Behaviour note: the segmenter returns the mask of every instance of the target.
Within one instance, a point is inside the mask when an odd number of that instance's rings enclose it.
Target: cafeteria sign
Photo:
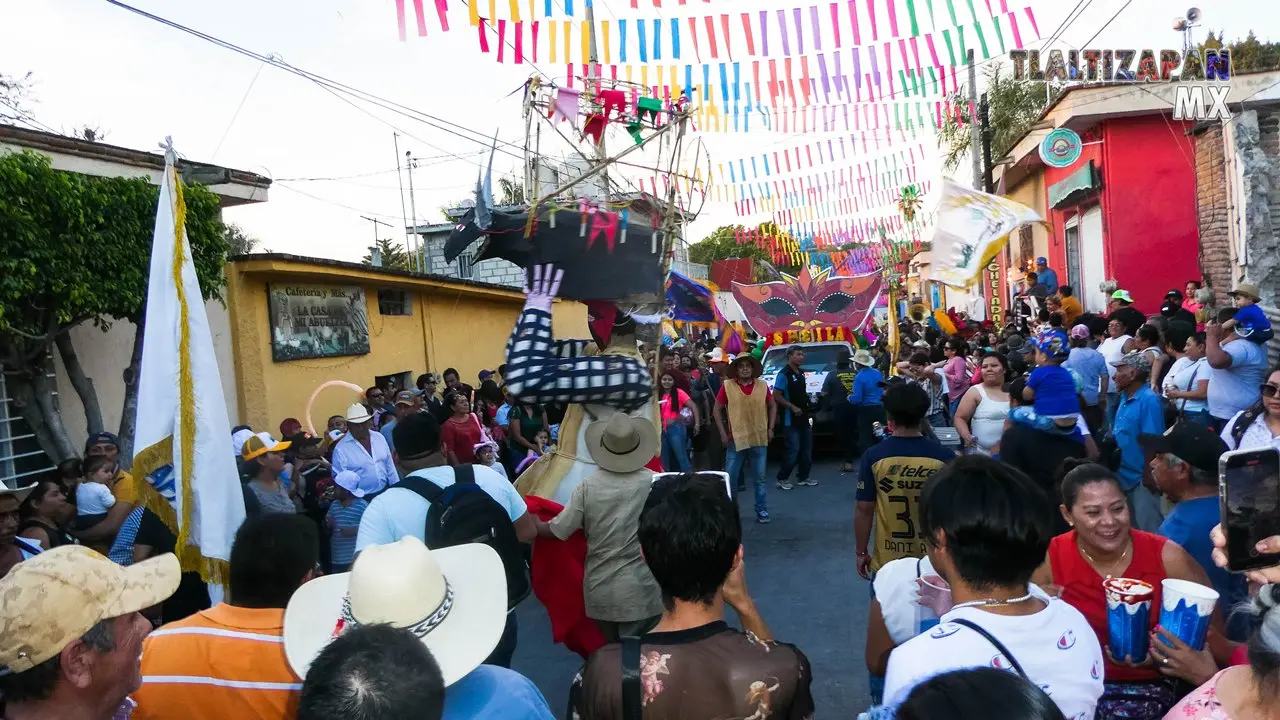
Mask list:
[[[1039,154],[1043,162],[1050,167],[1059,168],[1071,167],[1080,158],[1082,150],[1082,140],[1076,132],[1068,128],[1057,128],[1047,134],[1039,146]]]
[[[361,286],[289,285],[272,285],[269,289],[269,310],[273,361],[279,362],[302,359],[366,354],[370,352],[365,293]]]

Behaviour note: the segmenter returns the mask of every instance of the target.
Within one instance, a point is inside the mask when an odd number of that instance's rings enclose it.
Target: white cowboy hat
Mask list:
[[[372,420],[372,415],[366,407],[359,403],[353,403],[346,411],[345,418],[348,423],[358,424],[368,422]]]
[[[630,473],[643,467],[655,456],[658,446],[658,435],[653,423],[649,419],[632,417],[623,412],[617,412],[606,421],[595,421],[588,425],[585,431],[585,442],[592,459],[605,470],[620,473]]]
[[[37,486],[39,482],[34,482],[23,487],[19,487],[11,488],[0,481],[0,495],[11,495],[15,497],[20,505]]]
[[[507,606],[506,574],[499,554],[487,545],[474,542],[431,551],[414,536],[407,536],[395,543],[370,546],[358,555],[351,572],[319,577],[303,585],[291,597],[284,614],[283,640],[286,659],[298,677],[305,677],[313,660],[330,641],[354,625],[385,624],[409,630],[422,641],[439,665],[446,686],[453,684],[481,665],[500,641],[506,624]]]
[[[717,347],[712,351],[705,354],[704,356],[709,363],[726,362],[727,360],[726,356],[722,348]]]

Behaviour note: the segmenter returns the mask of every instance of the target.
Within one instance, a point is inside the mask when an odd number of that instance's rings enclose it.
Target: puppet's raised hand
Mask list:
[[[551,312],[552,303],[557,293],[563,277],[564,271],[556,268],[552,263],[544,265],[535,265],[531,270],[531,279],[527,281],[524,290],[526,297],[525,309],[536,309]]]

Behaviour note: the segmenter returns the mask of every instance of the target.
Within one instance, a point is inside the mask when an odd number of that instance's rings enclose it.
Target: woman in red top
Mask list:
[[[451,410],[451,415],[441,426],[441,440],[446,449],[450,465],[475,464],[474,446],[482,441],[480,419],[470,412],[470,402],[464,394],[451,391],[445,398],[446,406]]]
[[[1032,581],[1076,608],[1087,618],[1106,654],[1104,680],[1106,688],[1097,708],[1097,720],[1120,718],[1137,720],[1162,718],[1178,699],[1173,681],[1166,679],[1155,663],[1155,653],[1150,653],[1140,665],[1111,657],[1108,648],[1108,614],[1103,582],[1107,577],[1123,577],[1145,581],[1154,587],[1149,621],[1153,632],[1158,623],[1163,578],[1176,578],[1210,586],[1206,573],[1184,549],[1166,538],[1131,528],[1130,510],[1121,485],[1110,470],[1093,462],[1070,459],[1065,462],[1077,465],[1062,479],[1062,513],[1072,530],[1053,539],[1045,562]],[[1216,615],[1211,626],[1219,636],[1222,631],[1221,615]]]

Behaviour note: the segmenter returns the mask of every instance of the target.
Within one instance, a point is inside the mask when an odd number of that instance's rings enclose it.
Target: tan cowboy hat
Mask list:
[[[858,349],[852,357],[852,362],[858,365],[869,367],[875,365],[875,359],[866,349]]]
[[[753,376],[759,378],[763,373],[763,367],[760,360],[745,352],[736,356],[729,364],[728,368],[731,376],[736,377],[737,367],[741,362],[749,362],[753,368]]]
[[[1250,298],[1256,302],[1260,302],[1261,298],[1260,291],[1256,284],[1246,282],[1242,282],[1235,287],[1229,294],[1231,296],[1242,295]]]
[[[657,431],[652,422],[644,418],[635,418],[618,411],[606,421],[596,421],[589,424],[585,431],[585,441],[592,458],[598,465],[606,470],[619,473],[629,473],[643,468],[656,454],[658,447]]]
[[[11,488],[0,481],[0,495],[13,495],[18,501],[20,505],[37,486],[39,482],[34,482],[22,487],[17,487]]]
[[[394,543],[370,546],[359,554],[350,572],[323,576],[307,582],[292,595],[284,612],[283,639],[285,658],[298,677],[305,677],[314,659],[327,644],[345,630],[358,625],[383,623],[410,631],[426,646],[440,667],[445,686],[453,684],[481,665],[500,641],[506,622],[507,601],[506,576],[500,555],[484,543],[471,543],[431,550],[415,537],[409,535]]]

